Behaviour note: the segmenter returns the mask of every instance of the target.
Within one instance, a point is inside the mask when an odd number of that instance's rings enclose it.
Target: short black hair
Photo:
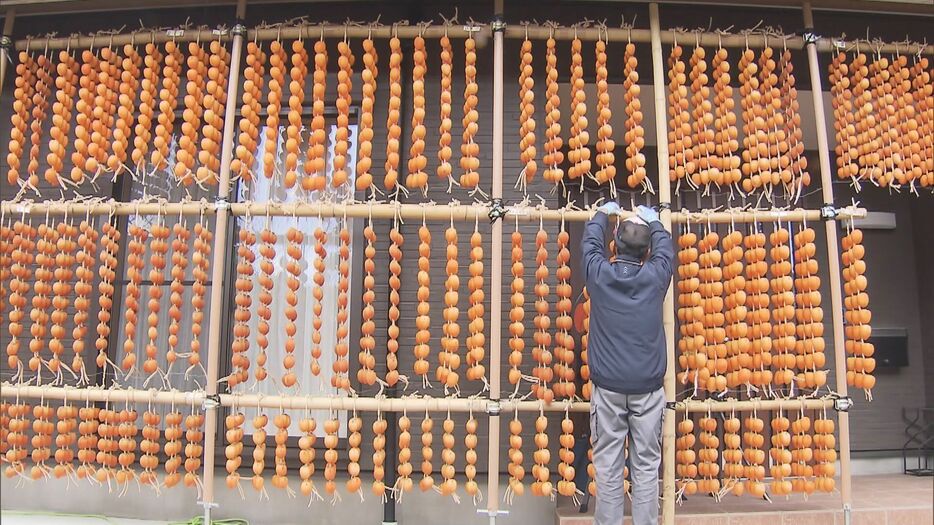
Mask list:
[[[616,233],[616,247],[617,255],[625,256],[638,259],[644,259],[647,253],[650,242],[650,230],[646,225],[628,221],[624,221],[619,224]]]

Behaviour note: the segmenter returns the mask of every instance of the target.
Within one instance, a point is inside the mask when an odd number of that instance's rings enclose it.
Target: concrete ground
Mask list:
[[[676,525],[845,525],[839,492],[827,494],[813,494],[805,500],[799,493],[785,498],[775,498],[771,503],[746,497],[725,496],[721,502],[717,502],[711,497],[696,495],[676,507]],[[929,525],[934,523],[934,478],[900,475],[853,476],[853,494],[852,525]],[[575,509],[560,507],[557,521],[558,525],[593,525],[591,513],[581,515]],[[626,512],[631,511],[627,504]]]
[[[839,493],[827,494],[814,494],[806,500],[800,495],[777,499],[770,503],[745,497],[738,498],[727,496],[719,503],[708,497],[695,496],[676,507],[676,525],[844,525]],[[853,498],[852,525],[917,525],[934,523],[934,480],[929,477],[917,477],[901,475],[869,475],[853,477]],[[154,521],[90,515],[45,513],[41,511],[19,510],[1,510],[0,516],[1,525],[131,525],[182,524],[182,521]],[[513,507],[511,515],[501,518],[502,523],[556,523],[560,525],[592,525],[591,514],[579,514],[576,509],[562,505],[558,510],[558,518],[548,518],[544,513]],[[437,494],[421,495],[424,499],[417,507],[422,509],[423,516],[399,516],[402,523],[462,523],[475,521],[472,505],[466,505],[452,514],[445,511],[442,519],[438,516],[432,517],[429,502],[436,501]],[[356,510],[343,517],[343,523],[378,523],[378,513],[364,513],[359,505],[349,505]],[[541,499],[526,497],[516,501],[523,507],[533,503],[545,503]],[[277,521],[257,516],[253,523],[272,522]],[[333,509],[347,510],[348,506],[339,505]],[[4,498],[4,507],[13,502]],[[123,513],[129,514],[124,506]]]
[[[0,510],[0,521],[5,525],[120,525],[152,525],[163,524],[167,522],[117,518],[102,516],[87,516],[55,514],[36,513]]]

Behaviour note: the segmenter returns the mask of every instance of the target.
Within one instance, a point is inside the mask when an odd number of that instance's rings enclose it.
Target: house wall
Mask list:
[[[861,391],[851,389],[850,394],[857,403],[851,411],[852,445],[854,452],[878,450],[900,450],[904,442],[904,430],[903,409],[916,408],[926,403],[925,389],[931,390],[931,374],[926,372],[934,358],[931,348],[930,332],[923,333],[924,319],[921,314],[927,309],[929,319],[934,296],[924,293],[922,284],[930,279],[931,266],[918,264],[919,252],[930,249],[917,242],[919,238],[932,238],[931,222],[919,221],[912,210],[919,198],[906,195],[891,196],[879,190],[868,190],[854,197],[845,185],[836,185],[837,203],[844,203],[854,198],[869,210],[895,213],[897,227],[893,230],[864,230],[864,243],[866,250],[867,277],[870,283],[870,308],[873,314],[872,325],[874,329],[905,329],[908,335],[908,367],[893,369],[878,368],[876,373],[877,379],[871,404],[864,400]],[[920,197],[921,201],[931,197]]]
[[[934,208],[919,201],[910,203],[911,217],[914,229],[915,264],[919,278],[918,283],[918,311],[920,319],[923,358],[925,383],[925,406],[929,407],[934,406],[934,379],[934,299],[934,272],[932,272],[932,257],[934,257]]]
[[[904,326],[909,332],[909,368],[879,374],[874,403],[870,404],[858,399],[852,418],[852,446],[855,451],[897,450],[902,442],[901,408],[934,402],[934,389],[929,380],[934,374],[931,327],[933,292],[930,265],[932,225],[931,208],[923,203],[931,197],[890,196],[870,187],[858,197],[863,206],[875,211],[895,211],[899,228],[890,232],[866,232],[866,245],[875,326]],[[229,8],[201,7],[183,10],[154,10],[142,12],[76,15],[66,17],[17,19],[14,38],[22,38],[27,34],[40,34],[53,29],[62,34],[121,26],[134,27],[140,17],[146,26],[174,26],[190,17],[192,24],[215,24],[219,20],[233,20],[233,11]],[[390,23],[392,19],[437,19],[436,12],[447,14],[453,9],[445,2],[399,2],[390,7],[378,2],[314,4],[313,8],[297,4],[248,10],[248,24],[288,19],[305,14],[310,20],[373,19],[376,13],[384,12],[383,23]],[[749,27],[764,17],[770,25],[780,25],[788,31],[800,27],[798,12],[778,9],[761,10],[745,8],[704,7],[702,16],[697,15],[697,7],[666,5],[662,9],[662,27],[706,25],[708,17],[714,17],[714,27]],[[548,16],[568,23],[583,18],[606,19],[611,26],[623,14],[628,22],[634,17],[639,28],[647,25],[647,9],[642,5],[627,4],[577,3],[572,11],[560,2],[508,2],[506,18],[511,23]],[[505,52],[506,67],[504,169],[504,199],[512,204],[524,196],[510,184],[521,171],[518,148],[518,103],[514,75],[519,53],[518,41],[507,41]],[[402,273],[400,371],[412,371],[416,296],[413,284],[416,278],[416,250],[420,221],[410,221],[398,226],[405,239],[405,256]],[[862,34],[868,23],[878,33],[888,38],[902,38],[906,32],[918,39],[924,34],[924,18],[817,14],[817,27],[826,34]],[[488,41],[479,49],[480,132],[476,140],[481,144],[481,179],[488,190],[491,170],[492,86],[492,44]],[[430,133],[425,155],[429,158],[429,198],[441,204],[453,198],[445,192],[447,186],[434,176],[437,148],[435,138],[439,120],[435,106],[438,99],[437,43],[428,42],[429,73],[426,79],[426,96],[429,106],[425,123]],[[654,124],[651,88],[644,82],[652,78],[648,44],[638,47],[639,71],[643,80],[642,101],[645,116],[649,177],[655,173]],[[538,224],[522,222],[519,227],[523,235],[526,266],[527,332],[524,372],[531,372],[532,288],[534,237]],[[167,505],[150,503],[133,495],[130,509],[146,509],[147,515],[181,518],[191,514],[194,498],[189,492]],[[378,222],[376,226],[378,256],[376,277],[378,298],[388,297],[388,222]],[[445,279],[443,222],[432,224],[432,254],[430,276],[433,290],[441,290]],[[380,79],[377,97],[378,105],[374,120],[379,131],[386,121],[388,46],[385,41],[378,41]],[[459,224],[458,228],[461,277],[461,320],[465,319],[467,307],[467,270],[471,225]],[[431,303],[432,323],[432,365],[437,362],[436,350],[440,336],[441,293],[433,293]],[[488,20],[493,2],[474,2],[460,8],[459,17],[462,23],[470,17],[480,21]],[[0,106],[0,137],[9,137],[12,80],[7,80]],[[374,180],[381,183],[385,158],[385,137],[377,132],[373,150]],[[542,513],[551,504],[521,497],[515,514],[550,516],[550,511]],[[456,102],[463,91],[463,77],[457,75],[463,64],[462,41],[455,40],[454,94]],[[221,488],[218,493],[224,500],[221,509],[236,508],[238,513],[248,514],[260,506],[239,504],[234,493]],[[385,348],[387,321],[385,300],[381,300],[377,308],[377,349]],[[541,195],[551,208],[563,204],[537,176],[528,193]],[[98,509],[104,492],[81,490],[81,497],[70,503]],[[485,472],[488,442],[485,418],[480,417],[479,470]],[[403,519],[428,519],[421,514],[420,496],[413,495],[409,504],[403,503]],[[532,424],[535,414],[521,415],[526,457],[531,459]],[[357,507],[339,505],[324,512],[325,520],[340,520],[356,514]],[[506,236],[503,266],[503,298],[509,298],[511,264]],[[503,307],[502,368],[508,370],[508,306]],[[407,391],[389,392],[396,395],[408,394],[417,389],[421,394],[442,395],[440,387],[422,388],[419,378],[411,376],[412,383]],[[267,505],[282,518],[300,507],[294,502],[288,506],[278,494],[271,494],[281,505]],[[481,215],[476,226],[482,236],[485,255],[490,251],[490,225]],[[553,291],[556,226],[550,225],[548,247]],[[800,89],[803,121],[806,127],[811,123],[809,90]],[[403,111],[403,169],[408,150],[411,114]],[[439,515],[461,523],[462,507],[450,506],[451,512],[436,513],[433,506],[430,522],[436,522]],[[795,52],[799,86],[809,86],[803,54]],[[466,382],[461,364],[462,396],[478,393],[482,388],[480,382]],[[455,147],[460,136],[461,107],[455,102],[453,115]],[[38,501],[40,485],[28,485],[20,501]],[[837,204],[847,203],[851,199],[844,185],[836,185]],[[599,195],[585,193],[572,197],[579,206],[593,202]],[[487,290],[486,311],[489,318],[490,263],[486,258],[484,276]],[[6,141],[0,141],[0,174],[6,174]],[[610,56],[611,71],[621,71],[621,55],[614,51]],[[334,99],[336,74],[332,72],[328,80],[328,99]],[[452,196],[466,203],[472,200],[465,190],[455,189]],[[505,434],[499,446],[501,465],[507,464]],[[567,46],[559,48],[559,67],[567,66]],[[537,102],[536,117],[542,117],[541,86],[536,86]],[[409,72],[403,74],[404,95],[410,101]],[[367,514],[377,513],[374,498],[369,497],[365,506]],[[453,415],[461,436],[466,415]],[[4,199],[10,198],[12,189],[3,181],[0,192]],[[458,472],[463,468],[463,448],[457,443]],[[543,54],[535,53],[535,69],[540,71],[544,64]],[[808,147],[814,147],[813,128],[805,129]],[[107,181],[102,181],[100,191],[104,196],[113,193]],[[378,351],[377,371],[384,371],[385,364],[382,353]],[[504,223],[504,233],[511,234],[515,223],[508,220]],[[815,207],[821,203],[817,195],[808,198],[808,206]],[[371,468],[366,444],[362,468]],[[815,157],[810,164],[813,178],[818,180]],[[572,241],[572,268],[576,261],[577,247]],[[373,415],[366,414],[363,428],[369,428]],[[360,95],[359,82],[355,82],[353,95],[356,100]],[[359,390],[362,395],[374,395],[376,388]],[[350,335],[352,343],[360,336],[355,326]],[[830,300],[825,276],[825,310]],[[585,71],[590,71],[590,56],[585,54]],[[10,481],[3,480],[4,493],[9,494]],[[551,426],[552,442],[557,443],[555,425]],[[4,497],[3,505],[21,506]],[[503,384],[504,395],[512,392],[509,384]],[[626,206],[631,197],[625,193],[621,199]],[[334,53],[336,41],[329,41],[329,50]],[[355,347],[353,343],[351,363],[355,366]],[[436,424],[435,443],[441,442]],[[420,455],[416,452],[412,462],[420,462]],[[821,56],[822,64],[828,63],[829,56]],[[826,270],[826,260],[822,254],[822,269]],[[539,131],[539,155],[543,134]],[[561,69],[562,81],[566,81],[566,72]],[[76,506],[61,510],[84,510]],[[459,172],[454,154],[455,175]],[[623,156],[619,142],[618,160]],[[489,341],[489,320],[485,331]],[[409,414],[417,423],[419,415]],[[403,108],[410,107],[411,102],[404,102]],[[897,23],[882,23],[879,18]],[[5,346],[6,334],[0,333]]]

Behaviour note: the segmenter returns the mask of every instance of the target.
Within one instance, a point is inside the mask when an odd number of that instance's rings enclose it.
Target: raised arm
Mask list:
[[[673,273],[673,263],[674,251],[671,234],[664,227],[660,221],[655,221],[650,223],[651,245],[651,251],[647,264],[657,276],[660,283],[665,287],[670,280]]]
[[[670,281],[673,273],[673,265],[674,249],[671,236],[661,223],[658,212],[651,208],[639,205],[635,211],[639,217],[649,225],[650,233],[650,255],[645,265],[653,274],[661,286],[666,287]]]
[[[602,211],[599,211],[586,223],[581,243],[582,257],[585,273],[585,281],[590,282],[593,277],[599,273],[601,267],[608,264],[605,249],[605,232],[608,222],[608,215]]]

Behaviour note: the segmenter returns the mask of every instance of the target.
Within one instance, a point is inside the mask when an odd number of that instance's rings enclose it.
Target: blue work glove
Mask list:
[[[609,201],[598,208],[598,211],[602,212],[608,216],[613,215],[618,215],[621,209],[618,203],[614,201]]]
[[[643,220],[646,224],[650,224],[653,222],[659,222],[659,213],[653,209],[646,206],[641,205],[637,207],[636,213],[639,218]]]

